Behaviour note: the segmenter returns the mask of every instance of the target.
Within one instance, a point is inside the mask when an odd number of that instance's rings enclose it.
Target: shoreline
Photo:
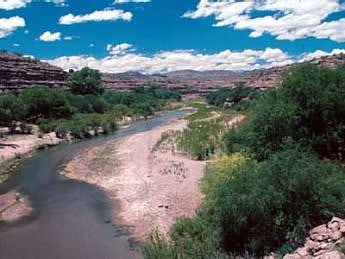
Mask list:
[[[72,143],[80,141],[83,141],[83,139],[77,140],[79,139],[63,138],[57,138],[55,132],[52,132],[43,134],[39,133],[38,127],[35,125],[33,125],[34,129],[32,134],[17,134],[9,135],[5,138],[0,139],[0,165],[1,167],[0,172],[0,184],[8,180],[11,176],[20,166],[25,160],[33,156],[37,151],[48,148],[52,147],[57,146],[64,143]],[[121,120],[116,122],[118,126],[118,129],[130,127],[131,123],[142,120],[150,119],[156,115],[145,118],[143,117],[125,117]],[[97,137],[93,135],[92,138]]]
[[[187,121],[183,119],[174,119],[149,131],[140,133],[114,141],[110,141],[103,145],[86,150],[69,162],[62,173],[65,177],[93,184],[105,190],[111,200],[120,204],[119,209],[112,211],[113,217],[119,219],[121,225],[129,226],[134,238],[139,241],[144,241],[153,232],[158,231],[166,234],[177,218],[185,216],[193,216],[201,203],[202,195],[199,189],[199,184],[202,177],[206,162],[196,161],[176,152],[167,150],[156,150],[155,146],[160,139],[162,133],[171,130],[181,130],[187,125]]]

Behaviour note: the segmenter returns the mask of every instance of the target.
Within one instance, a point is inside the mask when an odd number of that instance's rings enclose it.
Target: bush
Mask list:
[[[180,137],[179,136],[178,145],[181,150],[190,154],[194,157],[199,160],[204,160],[209,158],[213,154],[219,146],[221,137],[224,127],[221,123],[210,122],[204,121],[193,121],[188,124],[187,128],[183,130]]]
[[[74,112],[73,108],[69,103],[65,95],[62,91],[49,89],[49,88],[41,86],[34,86],[34,87],[26,89],[21,92],[19,96],[19,101],[21,101],[26,108],[27,112],[27,120],[35,122],[38,118],[67,118],[71,116]]]
[[[249,114],[247,122],[237,131],[232,130],[226,135],[225,140],[229,152],[241,150],[245,150],[252,153],[259,160],[266,159],[270,153],[274,152],[280,149],[282,142],[287,138],[291,138],[307,147],[311,146],[320,156],[329,158],[343,160],[345,156],[345,104],[343,100],[345,99],[345,67],[341,67],[336,69],[320,68],[310,65],[302,65],[290,75],[284,79],[282,86],[275,90],[269,92],[259,99]]]
[[[219,107],[224,107],[226,102],[227,103],[235,108],[239,110],[245,109],[245,108],[250,106],[251,101],[252,101],[257,98],[258,94],[259,95],[258,91],[254,88],[248,87],[243,85],[243,84],[239,84],[232,88],[221,88],[214,92],[209,93],[205,96],[208,103]]]
[[[103,113],[107,111],[109,107],[108,103],[102,98],[103,97],[88,94],[87,96],[86,94],[84,98],[87,103],[88,103],[91,108],[92,112],[99,113]]]
[[[26,122],[22,122],[21,124],[20,122],[19,128],[20,126],[21,133],[26,134],[31,134],[32,132],[32,128],[33,130],[32,126],[28,125]]]
[[[344,173],[343,169],[330,163],[323,162],[309,153],[301,151],[296,148],[289,148],[272,155],[266,162],[258,163],[248,160],[242,165],[229,170],[226,178],[218,182],[211,195],[214,200],[208,204],[212,219],[220,225],[222,242],[225,249],[232,252],[242,253],[248,251],[257,255],[261,255],[283,246],[293,248],[301,241],[310,228],[322,223],[335,215],[341,215],[344,209],[345,193],[345,186],[343,185]]]
[[[26,113],[24,104],[19,100],[12,94],[2,94],[4,95],[0,95],[0,126],[10,127],[9,128],[12,133],[15,130],[16,126],[16,122],[19,121],[24,120]]]
[[[283,96],[282,95],[279,90],[271,90],[260,98],[253,109],[248,115],[248,120],[238,128],[232,129],[227,132],[224,137],[224,142],[227,148],[228,153],[237,152],[243,152],[243,151],[254,154],[255,158],[259,160],[266,159],[269,155],[271,153],[279,150],[284,139],[290,136],[293,137],[297,130],[299,122],[298,111],[299,113],[298,107],[288,99]]]
[[[181,258],[190,259],[211,259],[215,258],[220,259],[226,259],[231,258],[223,252],[219,246],[218,237],[218,233],[214,230],[214,226],[211,226],[209,221],[205,221],[202,217],[194,219],[187,218],[179,219],[170,231],[170,236],[171,240],[169,243],[166,238],[157,234],[154,234],[149,243],[144,245],[142,251],[143,258],[151,259],[153,258],[162,259],[160,258],[169,259],[177,259]]]

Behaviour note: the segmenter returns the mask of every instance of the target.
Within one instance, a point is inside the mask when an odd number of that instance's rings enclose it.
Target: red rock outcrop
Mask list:
[[[67,82],[68,74],[60,68],[56,67],[44,62],[27,57],[22,56],[17,54],[10,53],[0,52],[0,91],[9,90],[16,90],[25,88],[29,87],[34,84],[39,85],[45,85],[51,87],[65,87]]]
[[[246,85],[264,90],[265,89],[278,85],[281,81],[283,76],[288,73],[300,63],[298,63],[289,65],[260,70],[256,70],[239,74],[229,71],[228,73],[224,73],[224,71],[206,71],[202,72],[190,71],[179,71],[162,75],[143,75],[139,73],[105,74],[103,74],[103,79],[105,87],[109,89],[113,89],[122,91],[142,86],[153,85],[159,85],[166,88],[178,90],[185,95],[199,95],[207,92],[216,90],[220,87],[230,88],[239,83],[243,83]],[[308,61],[310,63],[321,66],[332,67],[332,68],[345,63],[345,54],[340,54],[338,55],[325,56]]]

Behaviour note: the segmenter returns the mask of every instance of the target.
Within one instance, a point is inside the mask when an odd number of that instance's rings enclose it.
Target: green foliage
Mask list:
[[[99,113],[104,113],[108,110],[109,106],[107,102],[105,101],[103,97],[93,95],[89,94],[87,95],[85,95],[84,98],[86,102],[87,103],[88,103],[91,108],[92,112]]]
[[[67,118],[71,116],[74,112],[73,108],[69,103],[62,91],[50,89],[46,87],[42,86],[34,86],[34,87],[26,89],[20,93],[18,101],[22,102],[26,109],[27,121],[35,121],[39,118]]]
[[[174,257],[166,258],[202,258],[209,251],[221,254],[210,258],[221,258],[226,250],[227,255],[251,255],[259,257],[273,251],[283,254],[291,251],[301,244],[310,229],[329,220],[332,216],[343,216],[345,200],[344,169],[334,163],[329,162],[329,158],[343,160],[345,155],[345,65],[334,70],[310,65],[302,65],[285,78],[281,86],[260,96],[247,115],[247,120],[237,128],[230,130],[225,134],[224,141],[228,155],[219,156],[207,167],[202,185],[205,198],[195,218],[178,220],[169,234],[169,241],[159,240],[161,247],[151,242],[149,251],[153,257],[163,252],[171,252]],[[204,126],[193,124],[184,133],[185,149],[195,154],[203,154],[203,140],[208,143],[207,137],[213,134],[205,134]],[[217,94],[207,96],[211,104],[222,106],[225,100],[230,101],[229,91],[221,89]],[[235,93],[232,102],[238,101],[240,96]],[[210,112],[204,107],[202,114]]]
[[[2,126],[9,127],[10,131],[14,131],[16,126],[16,122],[19,121],[23,120],[25,116],[25,107],[23,103],[19,100],[12,94],[2,94],[4,95],[0,95],[0,126]]]
[[[283,97],[279,91],[280,90],[271,90],[261,97],[253,109],[248,115],[249,119],[237,129],[232,129],[227,132],[224,137],[224,142],[229,153],[245,151],[254,154],[257,159],[261,160],[267,158],[270,153],[279,150],[282,142],[286,137],[291,136],[296,132],[299,119],[298,116],[298,108],[288,99]]]
[[[96,70],[86,67],[85,67],[78,71],[72,72],[70,75],[69,82],[69,86],[73,93],[83,95],[89,94],[98,95],[103,93],[104,89],[102,85],[101,74],[98,70]]]
[[[211,205],[209,210],[215,222],[220,223],[222,243],[227,251],[241,252],[246,251],[261,255],[285,244],[293,246],[299,243],[310,228],[323,222],[333,215],[339,215],[344,211],[345,189],[343,184],[344,172],[341,168],[332,164],[323,162],[312,155],[294,148],[289,148],[273,155],[266,161],[259,163],[250,160],[234,170],[230,169],[226,178],[218,183],[211,196],[215,199],[207,204]]]
[[[254,99],[256,99],[259,93],[255,88],[248,87],[241,84],[239,84],[232,88],[221,88],[214,92],[209,93],[205,96],[207,101],[210,105],[214,105],[220,107],[224,107],[226,102],[227,103],[232,106],[238,110],[242,110],[248,107]]]
[[[171,242],[168,242],[166,238],[157,234],[153,235],[149,243],[145,244],[142,249],[142,254],[143,258],[151,259],[153,258],[162,259],[160,258],[169,259],[211,259],[215,258],[220,259],[226,259],[231,258],[223,252],[219,246],[218,237],[218,232],[214,230],[214,226],[211,226],[209,221],[204,220],[201,216],[195,219],[185,218],[179,219],[173,227],[170,233]]]
[[[191,121],[188,125],[182,132],[180,136],[178,141],[178,145],[181,150],[190,154],[199,160],[204,160],[209,158],[213,154],[219,146],[221,137],[224,130],[224,126],[220,123],[209,121]]]
[[[244,150],[251,153],[260,160],[267,158],[269,154],[280,149],[282,141],[287,138],[291,138],[305,146],[311,146],[320,156],[343,160],[345,155],[345,104],[343,100],[345,99],[345,68],[341,67],[336,69],[320,68],[310,65],[302,65],[290,75],[284,79],[282,86],[275,90],[269,92],[259,99],[251,111],[247,121],[240,129],[231,131],[227,134],[225,138],[229,152]]]

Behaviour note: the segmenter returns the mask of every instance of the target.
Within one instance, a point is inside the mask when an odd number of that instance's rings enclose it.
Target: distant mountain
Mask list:
[[[199,79],[206,78],[211,78],[226,77],[230,77],[237,76],[240,74],[233,71],[227,70],[212,70],[204,71],[186,70],[179,70],[177,71],[170,72],[165,75],[169,78],[196,78],[201,78]]]

